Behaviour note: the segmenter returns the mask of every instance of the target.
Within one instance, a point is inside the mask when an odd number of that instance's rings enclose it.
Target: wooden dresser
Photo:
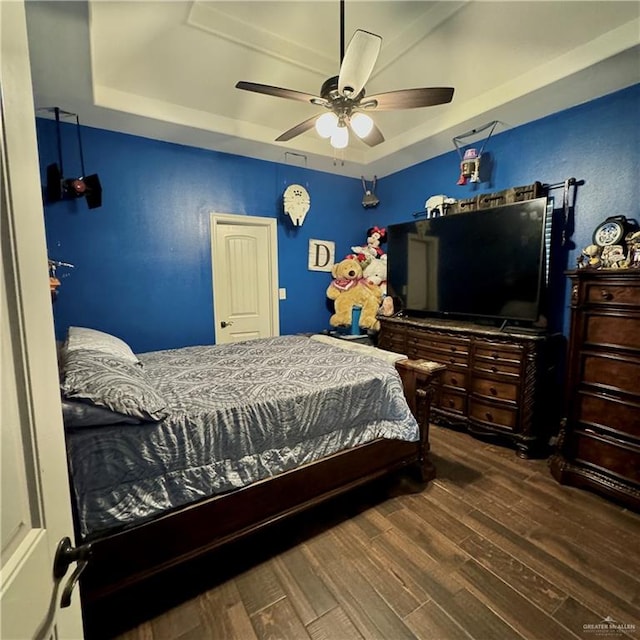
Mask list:
[[[502,436],[512,442],[520,457],[531,457],[548,453],[549,438],[557,433],[561,412],[561,397],[553,397],[557,392],[556,370],[559,353],[563,350],[561,335],[551,336],[545,333],[510,332],[469,323],[404,317],[380,318],[381,326],[378,338],[378,347],[408,355],[409,359],[423,359],[447,365],[432,403],[431,419],[434,423],[447,426],[462,426],[471,432],[480,435]]]
[[[551,473],[559,482],[591,489],[640,511],[640,272],[633,270],[597,270],[581,269],[571,274],[571,322],[567,368],[565,420],[561,429],[556,451],[550,462]]]

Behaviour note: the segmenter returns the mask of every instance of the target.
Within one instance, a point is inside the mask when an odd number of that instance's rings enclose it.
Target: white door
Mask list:
[[[55,638],[81,638],[83,634],[78,593],[73,595],[70,608],[59,609],[61,585],[54,584],[53,561],[58,539],[73,536],[63,430],[60,407],[56,358],[35,131],[35,122],[23,2],[17,1],[0,2],[0,225],[2,269],[0,274],[1,368],[1,476],[0,637],[4,639]]]
[[[214,301],[215,331],[216,343],[220,344],[279,335],[278,281],[277,260],[277,234],[276,219],[269,218],[224,214],[211,214],[211,237]]]

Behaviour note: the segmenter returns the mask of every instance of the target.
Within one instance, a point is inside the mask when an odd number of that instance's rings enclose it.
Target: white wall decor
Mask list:
[[[294,226],[302,226],[307,213],[310,207],[310,197],[307,191],[302,185],[294,184],[288,186],[283,195],[283,202],[285,213],[290,216]]]
[[[308,270],[313,270],[330,272],[334,264],[335,248],[335,243],[331,241],[327,241],[314,239],[309,239]]]

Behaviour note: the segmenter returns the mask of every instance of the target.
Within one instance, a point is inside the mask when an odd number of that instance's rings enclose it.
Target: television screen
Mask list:
[[[438,217],[389,226],[387,243],[388,263],[388,294],[399,298],[403,309],[425,315],[450,316],[466,316],[535,322],[539,316],[542,285],[544,281],[546,255],[545,251],[547,198],[504,205],[494,208]]]

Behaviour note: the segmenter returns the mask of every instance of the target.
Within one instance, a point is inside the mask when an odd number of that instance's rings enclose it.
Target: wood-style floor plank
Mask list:
[[[363,640],[364,636],[360,634],[351,620],[341,607],[336,607],[308,625],[308,631],[313,640]]]
[[[475,534],[463,542],[461,546],[473,559],[528,599],[543,611],[552,615],[569,597],[554,585],[539,574],[531,570],[512,556],[505,552],[485,538]]]
[[[524,637],[532,638],[537,637],[542,639],[551,638],[555,640],[576,640],[574,634],[548,615],[520,593],[474,560],[470,560],[460,568],[460,575],[469,582],[470,588],[477,597],[499,614],[498,615],[515,629]]]
[[[120,635],[117,640],[417,640],[572,640],[596,637],[587,627],[611,619],[628,627],[615,637],[637,640],[640,629],[640,516],[593,493],[558,484],[550,475],[547,460],[520,460],[513,450],[435,425],[430,433],[437,478],[417,492],[407,492],[408,482],[376,487],[310,513],[304,521],[291,526],[288,546],[281,540],[288,535],[286,527],[278,527],[278,545],[250,565],[240,556],[238,574],[227,574],[207,591]],[[249,543],[270,549],[269,531]]]
[[[473,636],[468,633],[459,625],[440,607],[434,601],[429,601],[413,612],[405,619],[408,626],[418,638],[445,638],[448,640],[473,640]]]
[[[325,583],[320,579],[300,547],[295,547],[277,556],[273,561],[273,568],[282,585],[283,589],[293,604],[298,616],[305,626],[309,624],[338,606],[337,601]]]

